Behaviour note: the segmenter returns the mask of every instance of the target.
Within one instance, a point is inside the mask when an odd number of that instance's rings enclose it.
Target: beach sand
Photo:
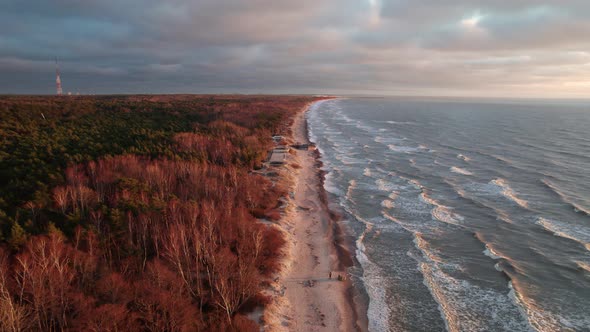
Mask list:
[[[287,169],[292,187],[288,206],[280,225],[289,241],[285,257],[285,267],[275,286],[278,291],[273,305],[265,311],[264,318],[266,331],[366,331],[360,319],[352,299],[353,287],[349,280],[338,281],[337,274],[345,275],[345,266],[350,265],[352,260],[337,243],[338,229],[325,203],[325,195],[317,152],[298,150],[289,156]],[[309,143],[305,115],[307,107],[296,115],[292,129],[294,142]],[[332,279],[328,277],[332,270]]]

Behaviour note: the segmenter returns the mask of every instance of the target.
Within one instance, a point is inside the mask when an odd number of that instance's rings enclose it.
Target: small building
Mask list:
[[[286,162],[285,161],[287,154],[286,152],[272,151],[271,156],[269,162],[272,165],[282,165]]]
[[[288,153],[290,148],[284,145],[277,145],[273,150],[273,152],[277,152]]]

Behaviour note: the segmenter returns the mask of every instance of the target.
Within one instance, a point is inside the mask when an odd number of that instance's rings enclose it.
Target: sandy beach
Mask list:
[[[310,150],[297,150],[289,156],[287,169],[289,170],[292,187],[288,206],[281,224],[289,243],[286,255],[285,268],[276,286],[281,290],[277,296],[275,306],[266,314],[267,330],[276,331],[361,331],[366,330],[359,321],[352,298],[352,285],[349,280],[341,281],[337,280],[338,275],[346,276],[344,265],[350,263],[350,258],[343,257],[342,250],[337,250],[336,237],[337,230],[326,206],[324,189],[322,183],[322,176],[317,152]],[[292,129],[294,142],[309,143],[305,117],[307,107],[296,115]]]

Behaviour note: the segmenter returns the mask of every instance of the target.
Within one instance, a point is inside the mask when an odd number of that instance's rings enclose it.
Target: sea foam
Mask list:
[[[569,239],[579,243],[584,246],[588,250],[590,250],[590,227],[574,225],[554,220],[547,219],[540,216],[535,223],[541,226],[546,230],[552,233],[557,236]]]
[[[385,295],[384,289],[388,289],[383,277],[384,272],[379,267],[370,260],[366,254],[366,249],[364,243],[365,235],[372,230],[372,224],[367,223],[364,231],[358,238],[356,242],[356,256],[363,269],[363,274],[362,279],[369,297],[368,316],[369,331],[384,331],[388,330],[389,320],[390,315]]]
[[[464,217],[452,211],[453,209],[449,207],[442,204],[436,200],[430,197],[423,191],[420,195],[421,199],[428,204],[434,206],[431,211],[431,214],[434,219],[450,224],[457,225],[461,225],[461,222],[464,221]]]
[[[462,160],[464,161],[468,161],[472,160],[468,157],[462,154],[458,154],[457,157],[457,158]]]
[[[473,175],[473,173],[463,168],[458,167],[454,166],[449,169],[452,171],[452,172],[464,175]]]
[[[526,331],[530,329],[525,319],[508,295],[492,288],[484,288],[464,280],[453,277],[446,271],[453,267],[444,262],[431,252],[429,248],[417,240],[417,246],[421,251],[424,257],[418,258],[418,266],[424,278],[424,283],[430,291],[433,297],[439,304],[439,309],[444,320],[448,331],[488,331],[492,330],[513,331]]]
[[[509,185],[507,180],[500,178],[498,178],[491,181],[490,180],[490,184],[492,184],[500,188],[501,190],[502,195],[514,202],[518,205],[524,208],[528,208],[528,203],[526,200],[522,199],[517,196],[515,191]]]

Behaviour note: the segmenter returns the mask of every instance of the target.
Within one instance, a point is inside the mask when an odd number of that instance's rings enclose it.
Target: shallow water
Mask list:
[[[307,114],[311,139],[318,144],[327,174],[325,186],[333,201],[341,205],[347,216],[346,224],[357,240],[357,256],[363,268],[361,278],[369,298],[369,326],[372,331],[590,331],[590,171],[590,103],[574,102],[528,102],[418,99],[352,99],[329,100],[315,105]]]

